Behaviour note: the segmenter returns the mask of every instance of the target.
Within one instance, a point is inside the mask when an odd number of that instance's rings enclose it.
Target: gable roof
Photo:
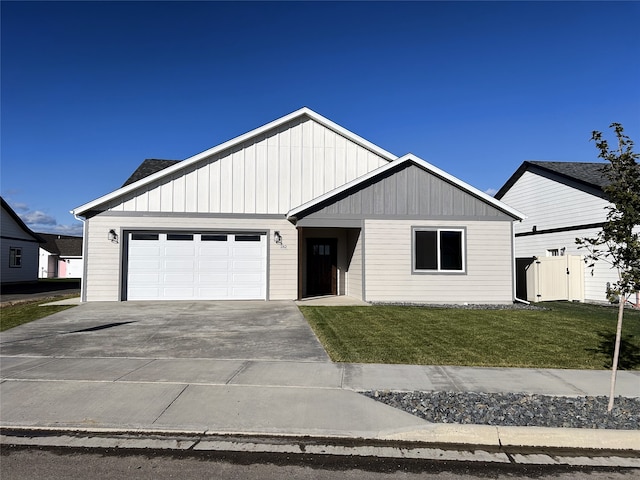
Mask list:
[[[122,186],[123,187],[136,182],[175,164],[181,161],[178,160],[150,159],[145,159],[125,182]]]
[[[77,237],[64,235],[41,233],[37,234],[45,241],[39,245],[40,247],[49,252],[64,257],[82,257],[82,251],[83,237]]]
[[[70,212],[75,215],[82,215],[98,206],[128,193],[140,187],[151,183],[163,177],[168,176],[182,169],[186,169],[195,163],[225,150],[241,144],[246,141],[264,134],[281,126],[297,118],[306,117],[347,138],[353,142],[375,153],[381,157],[391,162],[398,157],[381,148],[306,107],[300,109],[228,141],[165,168],[122,187],[76,208]]]
[[[604,172],[608,165],[607,163],[585,162],[567,162],[545,161],[524,161],[516,171],[499,190],[494,197],[500,200],[506,193],[525,172],[528,171],[543,173],[551,173],[567,180],[573,181],[588,187],[594,188],[601,191],[610,183]]]
[[[492,206],[515,219],[520,220],[524,219],[525,215],[518,211],[470,185],[427,162],[412,154],[408,154],[390,163],[368,173],[314,199],[290,210],[287,214],[287,218],[291,220],[296,219],[320,204],[329,200],[351,189],[382,176],[390,170],[407,163],[411,163],[423,169],[429,173],[446,181],[475,197]]]
[[[42,242],[43,240],[39,235],[32,231],[16,213],[4,199],[4,198],[0,197],[0,201],[2,209],[7,212],[23,231],[24,231],[32,237],[38,242]]]

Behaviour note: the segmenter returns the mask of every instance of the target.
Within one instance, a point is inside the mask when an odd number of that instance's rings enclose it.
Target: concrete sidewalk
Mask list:
[[[607,395],[609,371],[592,371],[355,364],[336,364],[328,362],[253,361],[249,360],[124,358],[78,358],[2,356],[0,360],[2,382],[0,388],[2,403],[0,422],[4,430],[37,429],[90,432],[143,432],[147,435],[163,433],[210,435],[275,436],[287,438],[326,438],[375,442],[417,442],[421,445],[478,445],[500,449],[508,446],[633,451],[637,462],[640,456],[640,432],[607,430],[433,424],[357,393],[364,389],[395,390],[515,392],[568,396]],[[640,372],[621,371],[618,376],[617,395],[640,398]]]

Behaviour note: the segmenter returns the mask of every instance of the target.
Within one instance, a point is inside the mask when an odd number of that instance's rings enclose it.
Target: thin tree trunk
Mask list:
[[[617,370],[618,366],[620,345],[621,341],[622,325],[624,311],[625,297],[624,295],[620,295],[617,325],[613,359],[612,362],[612,369],[610,391],[609,401],[607,411],[611,413],[614,403],[615,387]]]

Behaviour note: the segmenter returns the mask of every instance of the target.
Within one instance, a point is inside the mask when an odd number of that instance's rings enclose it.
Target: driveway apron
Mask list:
[[[2,355],[74,357],[184,358],[244,359],[261,360],[330,361],[326,353],[293,301],[214,301],[178,302],[102,302],[88,303],[12,329],[3,333],[0,342]]]

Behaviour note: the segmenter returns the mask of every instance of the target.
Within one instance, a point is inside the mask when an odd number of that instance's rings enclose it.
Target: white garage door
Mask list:
[[[233,299],[237,300],[266,298],[266,235],[261,233],[165,233],[138,232],[129,234],[128,249],[127,300],[182,300],[203,299],[220,300]]]

